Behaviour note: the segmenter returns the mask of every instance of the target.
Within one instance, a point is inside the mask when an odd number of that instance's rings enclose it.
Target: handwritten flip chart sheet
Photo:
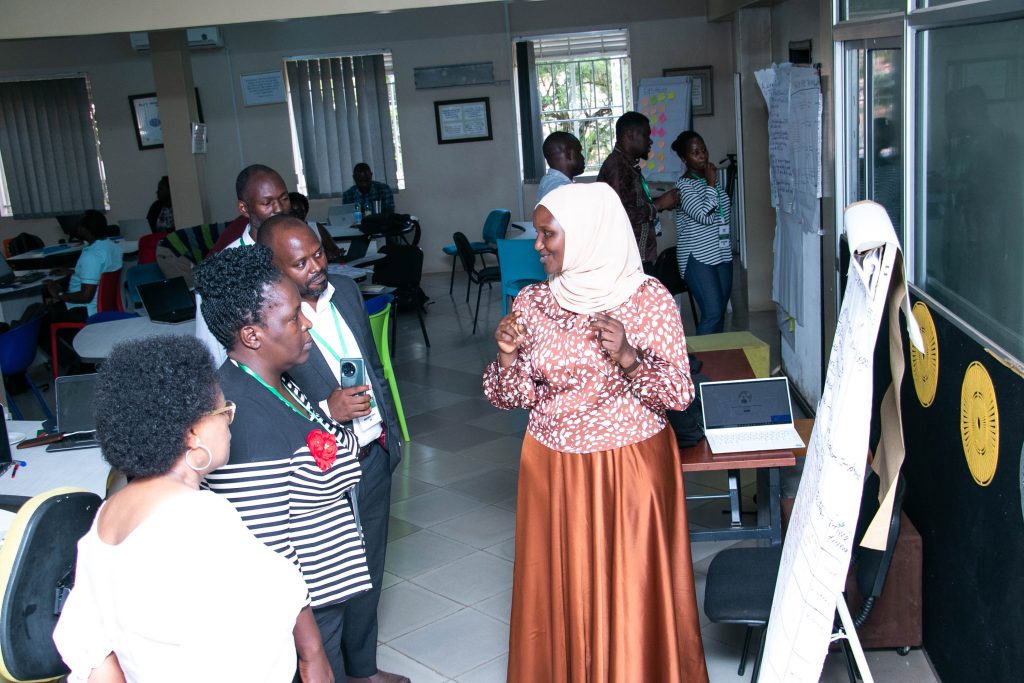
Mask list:
[[[675,182],[682,173],[682,162],[671,148],[671,144],[680,133],[691,128],[691,78],[687,76],[640,80],[637,97],[638,111],[646,116],[650,122],[653,146],[650,155],[642,167],[645,179],[655,182]]]
[[[821,198],[821,135],[822,99],[817,69],[783,64],[755,72],[755,77],[769,108],[769,156],[772,206],[788,214],[797,211],[797,193],[811,193],[816,198]]]
[[[867,455],[871,412],[873,355],[880,321],[890,296],[907,301],[898,241],[884,208],[872,202],[860,202],[847,208],[846,227],[852,255],[847,287],[830,356],[823,395],[819,403],[795,505],[785,541],[770,618],[760,680],[814,683],[819,680],[828,646],[838,599],[844,586],[855,535]]]

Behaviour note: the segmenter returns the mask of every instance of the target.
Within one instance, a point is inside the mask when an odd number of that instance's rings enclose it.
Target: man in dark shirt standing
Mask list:
[[[616,143],[611,153],[603,163],[596,180],[609,184],[619,196],[631,223],[645,271],[651,273],[657,254],[656,233],[659,212],[677,207],[679,203],[679,190],[674,188],[656,198],[652,198],[640,169],[640,160],[647,158],[652,146],[650,123],[644,115],[638,112],[630,111],[622,115],[616,122]]]

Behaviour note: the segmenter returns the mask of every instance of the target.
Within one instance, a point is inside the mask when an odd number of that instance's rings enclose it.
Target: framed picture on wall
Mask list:
[[[442,101],[434,101],[438,144],[443,144],[490,140],[492,139],[489,97]]]
[[[155,93],[130,96],[129,99],[138,146],[140,150],[163,148],[163,138],[157,98]]]
[[[691,97],[692,115],[697,116],[709,116],[713,114],[712,66],[678,68],[671,68],[663,69],[663,76],[691,76]]]
[[[158,103],[156,93],[148,93],[128,97],[129,101],[137,140],[138,148],[142,150],[162,148],[164,144]],[[204,120],[198,87],[195,92],[198,122],[203,124]]]

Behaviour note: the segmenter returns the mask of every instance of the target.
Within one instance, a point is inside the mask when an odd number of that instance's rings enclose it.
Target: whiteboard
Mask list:
[[[691,96],[691,76],[644,79],[640,81],[636,102],[638,111],[648,117],[651,124],[651,136],[653,144],[649,157],[643,165],[643,175],[649,181],[674,183],[682,174],[682,162],[671,148],[671,144],[680,133],[692,128]]]

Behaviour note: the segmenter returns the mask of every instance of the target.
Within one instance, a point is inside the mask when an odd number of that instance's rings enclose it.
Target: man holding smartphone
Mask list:
[[[359,442],[362,477],[357,489],[361,525],[373,588],[345,602],[342,632],[342,651],[348,683],[409,683],[409,678],[376,669],[377,613],[384,567],[390,505],[391,476],[401,459],[401,433],[393,401],[373,339],[361,293],[353,280],[343,276],[328,276],[326,256],[319,240],[302,220],[288,215],[277,215],[262,224],[256,240],[271,249],[275,266],[298,286],[303,314],[313,324],[310,330],[314,343],[307,362],[288,373],[312,401],[337,421],[351,426]]]

